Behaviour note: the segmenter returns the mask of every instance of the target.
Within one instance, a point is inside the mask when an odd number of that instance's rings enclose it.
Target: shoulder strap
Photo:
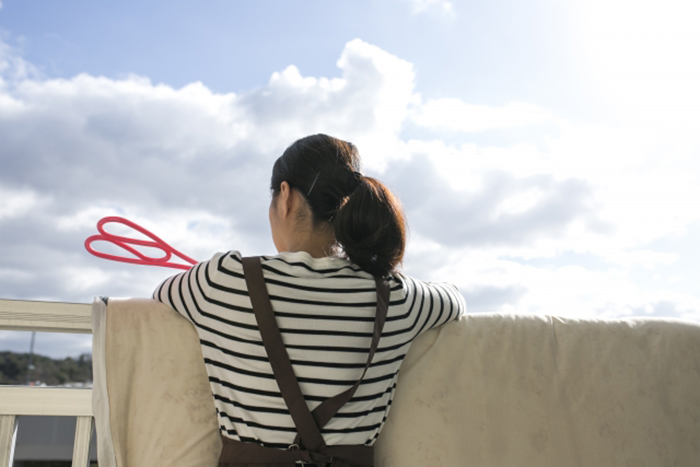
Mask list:
[[[377,288],[377,310],[374,323],[373,336],[370,350],[362,375],[351,388],[337,395],[326,400],[314,409],[312,414],[318,426],[323,427],[338,411],[338,410],[350,400],[358,388],[367,372],[374,355],[377,349],[379,340],[381,336],[384,324],[386,319],[389,302],[390,289],[387,282],[375,276],[375,281]]]
[[[259,257],[244,257],[243,262],[244,274],[253,309],[266,351],[281,393],[299,433],[306,447],[315,451],[326,447],[325,443],[317,426],[307,406],[290,362],[277,325],[265,284]]]
[[[325,401],[310,412],[303,396],[281,337],[275,318],[265,284],[259,257],[244,257],[243,262],[244,273],[251,301],[263,342],[282,396],[285,401],[298,431],[295,444],[301,442],[306,449],[317,451],[326,447],[320,430],[355,393],[366,373],[375,354],[385,321],[389,302],[389,285],[384,281],[375,277],[377,288],[377,311],[375,319],[371,348],[361,377],[351,388]]]

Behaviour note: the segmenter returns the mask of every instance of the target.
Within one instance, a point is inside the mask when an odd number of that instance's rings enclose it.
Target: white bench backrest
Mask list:
[[[0,467],[12,467],[17,430],[17,417],[22,415],[65,416],[76,416],[77,420],[73,454],[72,467],[86,467],[88,463],[90,438],[93,426],[93,419],[91,389],[9,386],[0,386]],[[87,304],[10,300],[0,300],[0,330],[82,333],[91,334],[91,306]]]

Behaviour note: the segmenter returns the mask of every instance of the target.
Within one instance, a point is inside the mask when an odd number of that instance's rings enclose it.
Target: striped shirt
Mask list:
[[[155,290],[154,298],[172,307],[194,324],[198,333],[222,434],[233,439],[285,450],[294,440],[297,431],[277,385],[261,339],[246,287],[240,252],[217,253],[211,260],[200,263],[188,271],[169,278]],[[361,375],[370,348],[376,305],[376,287],[373,277],[348,261],[340,258],[314,258],[306,252],[286,252],[279,255],[261,257],[264,278],[282,338],[310,411],[324,400],[350,388]],[[386,419],[394,394],[400,366],[413,340],[421,333],[455,319],[465,312],[465,304],[459,291],[452,285],[418,281],[399,273],[390,277],[390,302],[387,318],[377,351],[365,377],[353,397],[321,431],[326,444],[373,445]]]

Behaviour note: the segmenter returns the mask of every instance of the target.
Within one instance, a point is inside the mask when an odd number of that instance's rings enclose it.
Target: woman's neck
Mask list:
[[[319,232],[317,229],[312,231],[297,231],[289,241],[286,250],[291,252],[304,251],[308,253],[315,258],[321,258],[331,256],[334,254],[336,242],[333,232],[329,229]]]

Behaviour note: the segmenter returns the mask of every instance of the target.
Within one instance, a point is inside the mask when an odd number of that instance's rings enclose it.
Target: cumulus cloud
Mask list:
[[[241,112],[237,117],[250,125],[247,138],[254,141],[271,139],[270,134],[276,134],[272,141],[297,139],[298,135],[322,131],[343,136],[354,141],[377,141],[397,133],[406,118],[409,104],[413,101],[414,73],[412,64],[361,40],[355,39],[347,43],[337,63],[342,73],[342,78],[325,78],[303,77],[295,66],[290,66],[281,72],[273,73],[267,86],[240,96],[236,103]],[[381,165],[383,156],[375,155],[380,160],[364,160],[371,165]]]
[[[474,193],[466,193],[455,190],[445,183],[437,172],[427,156],[417,156],[410,161],[395,163],[387,179],[397,186],[404,186],[400,190],[413,230],[449,246],[521,245],[539,239],[562,235],[570,223],[579,218],[587,216],[592,212],[591,197],[592,191],[585,181],[574,179],[559,181],[548,175],[539,175],[519,179],[504,171],[491,171],[484,174],[480,189]]]
[[[12,46],[0,36],[0,90],[4,89],[15,81],[32,77],[38,77],[40,74],[36,67],[24,59],[16,48]],[[1,104],[5,101],[0,101]]]
[[[453,6],[451,2],[446,0],[401,0],[411,5],[413,14],[416,14],[424,12],[428,10],[437,10],[443,13],[448,14],[454,14],[454,10]]]
[[[401,196],[412,229],[405,271],[420,278],[458,283],[473,311],[518,311],[618,316],[649,311],[689,317],[700,309],[692,293],[678,293],[631,278],[632,271],[647,280],[659,266],[670,267],[680,258],[677,250],[658,251],[650,243],[700,220],[696,176],[668,157],[661,167],[653,157],[659,143],[646,133],[566,122],[534,104],[513,103],[500,107],[477,106],[453,99],[422,100],[416,92],[414,65],[358,38],[346,44],[337,62],[338,77],[304,76],[294,64],[273,73],[266,84],[241,94],[212,92],[203,82],[176,88],[135,75],[113,79],[82,74],[66,79],[43,78],[11,47],[0,40],[0,297],[88,302],[93,295],[145,296],[172,271],[112,263],[89,256],[81,245],[101,216],[121,215],[140,223],[192,257],[204,260],[216,251],[238,249],[250,255],[273,252],[267,219],[270,167],[287,145],[302,136],[320,131],[353,141],[360,148],[367,173],[379,177]],[[557,131],[535,143],[519,141],[483,144],[470,140],[456,147],[431,136],[430,131],[450,131],[466,135],[542,125],[553,124]],[[405,135],[407,122],[428,131],[420,137]]]
[[[513,307],[527,293],[527,289],[521,286],[514,285],[510,286],[500,287],[489,285],[483,285],[481,286],[471,287],[464,290],[463,294],[468,305],[468,309],[470,313],[488,312],[495,312],[499,311],[505,306]]]
[[[434,129],[444,129],[465,132],[478,132],[495,129],[519,127],[539,124],[555,120],[553,115],[535,105],[524,103],[513,102],[501,107],[494,107],[469,104],[455,98],[441,98],[443,99],[428,100],[413,117],[413,121],[421,126]]]
[[[19,190],[12,190],[0,188],[0,221],[25,215],[31,210],[36,208],[43,202],[35,191],[29,189]]]
[[[700,114],[698,110],[700,103],[700,69],[697,65],[697,57],[700,52],[700,31],[697,27],[700,16],[700,3],[683,0],[669,0],[665,2],[635,2],[631,0],[584,0],[572,2],[576,24],[574,29],[586,68],[606,102],[621,118],[643,125],[654,131],[662,130],[672,133],[674,138],[687,138],[695,132]]]
[[[0,106],[0,152],[3,168],[0,174],[0,220],[3,232],[0,294],[5,297],[85,300],[99,287],[108,287],[123,296],[149,292],[137,286],[131,291],[119,284],[134,283],[133,274],[154,276],[154,272],[129,272],[130,281],[115,273],[124,265],[110,265],[85,255],[81,241],[93,231],[96,220],[106,215],[126,215],[156,232],[192,256],[205,259],[215,251],[235,248],[263,253],[273,248],[266,233],[269,176],[273,161],[296,137],[322,131],[356,141],[386,141],[399,131],[413,93],[413,65],[359,40],[348,42],[338,61],[341,78],[304,78],[294,66],[273,74],[267,86],[239,95],[213,93],[200,82],[177,89],[137,76],[116,80],[82,74],[70,79],[38,79],[15,72],[20,59],[7,52],[5,72],[6,84],[0,96],[8,105]],[[375,150],[376,158],[366,157],[366,166],[379,166],[386,155]],[[88,271],[90,267],[104,268],[106,275]],[[41,268],[42,262],[52,264],[51,268]]]

